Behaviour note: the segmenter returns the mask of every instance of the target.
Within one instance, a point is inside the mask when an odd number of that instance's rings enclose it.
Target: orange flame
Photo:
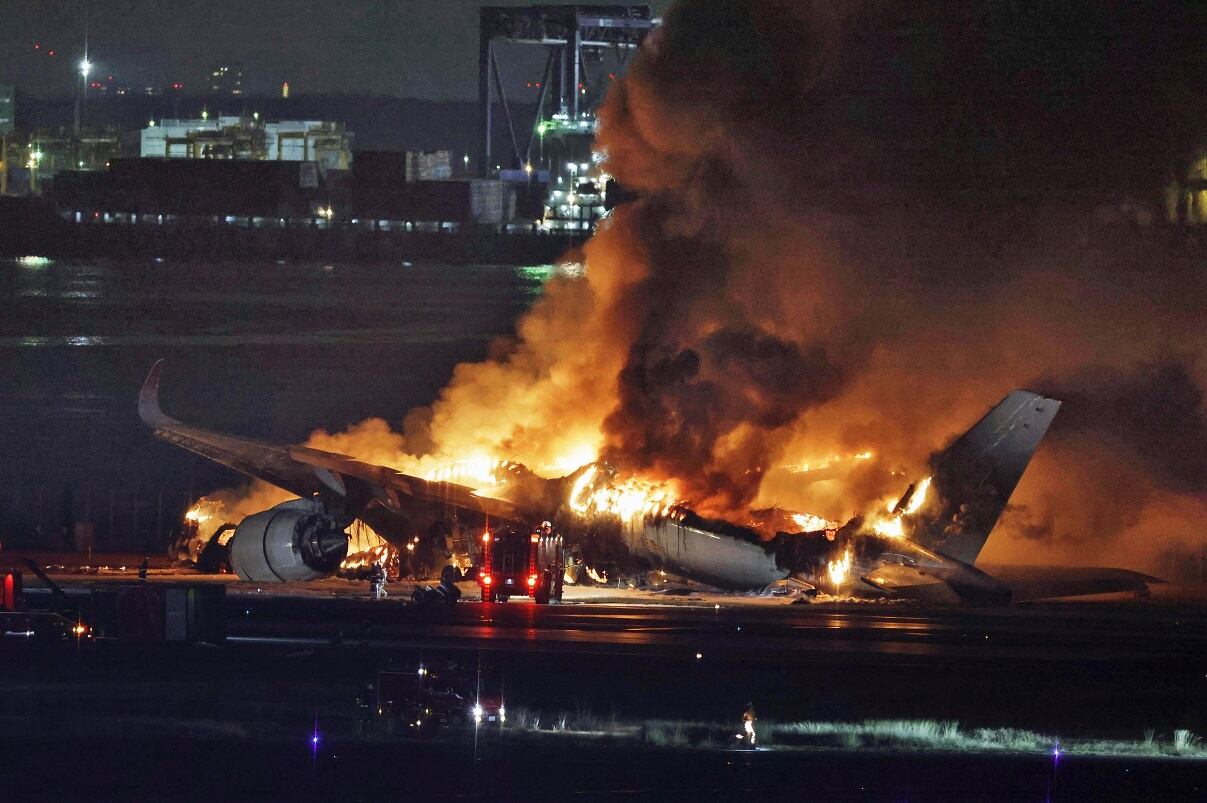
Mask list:
[[[870,518],[869,524],[873,532],[879,535],[890,538],[903,538],[906,534],[907,518],[914,516],[926,503],[932,479],[929,475],[919,482],[915,487],[904,508],[898,509],[899,501],[891,498],[884,501],[884,505],[888,515],[877,515]]]
[[[841,557],[828,563],[828,573],[830,581],[837,587],[842,585],[847,579],[852,563],[852,554],[849,546],[844,551]]]
[[[800,527],[802,532],[815,532],[825,530],[832,530],[838,527],[837,523],[812,514],[802,513],[794,513],[791,517],[795,524]]]
[[[681,503],[666,484],[657,484],[636,478],[617,481],[601,475],[597,467],[592,465],[576,480],[570,491],[568,502],[570,509],[581,515],[611,515],[619,517],[623,521],[631,520],[639,516],[658,517],[664,516]]]

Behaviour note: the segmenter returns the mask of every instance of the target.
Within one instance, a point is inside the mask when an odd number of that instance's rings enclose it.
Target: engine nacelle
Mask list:
[[[231,567],[242,580],[261,582],[301,581],[319,579],[335,572],[347,554],[348,538],[339,522],[325,511],[321,503],[302,499],[294,499],[279,504],[268,510],[248,516],[238,526],[228,545]]]

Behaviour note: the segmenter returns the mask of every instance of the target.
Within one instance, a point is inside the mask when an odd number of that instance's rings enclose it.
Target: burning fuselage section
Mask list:
[[[930,459],[932,474],[909,486],[902,496],[842,525],[804,512],[773,508],[722,518],[699,515],[679,490],[678,480],[624,474],[602,462],[592,462],[565,476],[546,478],[514,462],[475,461],[472,471],[453,470],[426,478],[309,447],[272,445],[204,430],[172,420],[158,408],[158,364],[152,371],[140,397],[140,415],[162,438],[301,497],[254,511],[239,523],[229,543],[232,567],[244,578],[262,581],[305,579],[335,572],[348,553],[348,525],[362,521],[395,547],[413,551],[424,533],[432,540],[475,541],[465,533],[488,534],[499,527],[532,533],[550,520],[584,565],[613,577],[662,570],[721,589],[755,590],[786,582],[805,583],[834,594],[871,594],[948,601],[1007,601],[1013,592],[1006,585],[972,565],[1061,404],[1028,391],[1014,390],[968,431]],[[1101,584],[1078,578],[1079,587],[1138,589],[1144,578],[1118,576],[1118,569]]]
[[[885,500],[879,508],[840,525],[810,514],[776,508],[750,511],[741,523],[698,515],[677,495],[675,484],[622,476],[605,464],[593,464],[553,483],[566,494],[563,507],[548,514],[580,544],[587,562],[625,573],[659,569],[722,589],[746,590],[763,588],[791,578],[834,594],[920,597],[940,601],[1004,601],[1010,598],[1009,589],[972,565],[1059,407],[1059,402],[1024,391],[1014,391],[949,447],[931,458],[933,474],[911,484],[900,498]],[[504,484],[495,489],[514,502]]]

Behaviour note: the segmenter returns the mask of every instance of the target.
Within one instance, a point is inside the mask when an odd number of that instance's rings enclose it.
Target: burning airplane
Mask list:
[[[480,466],[473,486],[443,478],[426,479],[338,454],[298,445],[281,446],[193,427],[166,416],[158,402],[162,360],[153,367],[140,393],[139,416],[160,438],[299,497],[243,518],[226,543],[230,565],[242,579],[263,582],[315,579],[334,573],[348,554],[348,525],[361,520],[397,546],[412,543],[415,532],[511,528],[533,530],[541,521],[553,521],[588,564],[628,574],[658,569],[721,589],[752,590],[791,580],[828,592],[943,601],[992,602],[1123,591],[1145,592],[1152,578],[1122,569],[1079,569],[1052,567],[978,567],[976,559],[1062,403],[1022,389],[1010,393],[964,434],[930,459],[930,475],[909,486],[901,497],[841,524],[805,513],[773,508],[751,510],[743,521],[705,517],[693,511],[690,500],[678,498],[671,485],[620,475],[605,463],[592,462],[563,477],[545,478],[516,463]]]

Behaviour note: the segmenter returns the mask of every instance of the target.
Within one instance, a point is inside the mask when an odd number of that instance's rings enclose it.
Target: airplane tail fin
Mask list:
[[[914,528],[913,537],[920,545],[969,564],[975,561],[1062,402],[1026,390],[1013,390],[969,430],[931,458],[932,486],[936,501],[922,510]]]

